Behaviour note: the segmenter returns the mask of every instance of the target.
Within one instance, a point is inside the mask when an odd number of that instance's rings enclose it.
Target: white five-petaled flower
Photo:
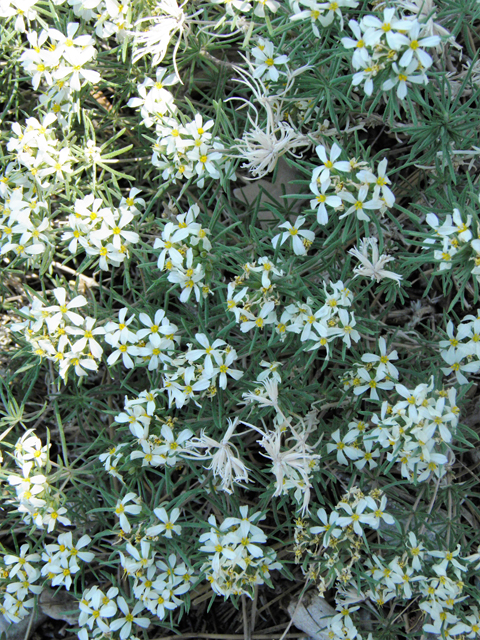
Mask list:
[[[60,287],[53,290],[53,293],[59,304],[57,305],[53,305],[47,308],[49,312],[54,314],[46,320],[49,332],[52,333],[57,329],[65,315],[73,324],[78,325],[82,324],[84,320],[81,315],[72,310],[87,304],[86,298],[82,295],[77,296],[67,303],[66,298],[67,294],[66,289]]]
[[[402,100],[407,96],[407,82],[426,85],[428,81],[426,74],[421,71],[419,75],[414,75],[418,68],[418,62],[413,59],[409,66],[404,69],[400,68],[394,61],[392,64],[392,69],[394,76],[385,81],[382,86],[382,90],[387,91],[397,86],[397,97]]]
[[[340,435],[340,430],[337,429],[331,436],[334,443],[327,443],[326,447],[328,454],[336,450],[337,460],[340,464],[348,465],[347,457],[351,460],[355,460],[361,457],[361,452],[355,447],[350,444],[355,441],[356,437],[352,432],[348,432],[342,439]]]
[[[418,40],[422,26],[418,21],[414,21],[406,37],[408,38],[408,47],[400,59],[399,64],[404,67],[409,67],[412,61],[415,61],[420,64],[422,68],[426,69],[432,65],[433,61],[430,55],[425,52],[422,47],[426,47],[437,46],[440,42],[440,36],[429,36]]]
[[[353,33],[356,39],[348,37],[341,38],[341,42],[344,47],[348,49],[354,48],[352,59],[353,68],[357,69],[360,68],[362,62],[366,64],[370,63],[370,55],[366,47],[360,27],[357,21],[353,19],[349,21],[349,26]]]
[[[355,213],[358,219],[367,221],[370,219],[368,215],[364,210],[377,210],[383,208],[383,202],[377,197],[373,196],[370,200],[366,200],[369,192],[368,186],[361,186],[356,197],[348,191],[341,191],[339,194],[343,201],[351,202],[351,206],[338,218],[342,219],[352,213]]]
[[[269,41],[261,39],[260,44],[252,50],[253,56],[254,54],[256,67],[253,72],[253,78],[261,78],[265,76],[272,81],[277,81],[279,77],[280,73],[276,66],[277,65],[286,65],[288,61],[288,56],[286,55],[275,56],[273,43]]]
[[[362,356],[361,361],[369,363],[377,363],[377,371],[384,375],[388,375],[393,378],[398,379],[399,376],[397,368],[391,363],[391,360],[398,360],[397,350],[393,351],[387,355],[387,350],[385,338],[381,337],[379,339],[379,345],[380,355],[367,353]]]
[[[9,571],[9,577],[12,578],[21,570],[25,571],[28,576],[33,576],[37,571],[31,563],[39,562],[41,559],[40,555],[36,553],[32,554],[28,553],[30,550],[28,543],[21,546],[19,556],[9,555],[4,555],[4,561],[6,565],[13,565]]]
[[[365,514],[364,512],[367,506],[367,503],[365,499],[361,499],[353,510],[350,504],[341,502],[339,506],[346,512],[346,515],[340,515],[336,522],[338,526],[345,527],[352,525],[354,532],[358,535],[363,535],[361,524],[369,524],[369,514]]]
[[[296,255],[306,255],[307,250],[301,238],[303,238],[310,244],[314,241],[315,237],[314,232],[301,229],[301,227],[305,221],[305,217],[297,217],[294,227],[288,221],[280,225],[279,228],[284,228],[286,231],[275,236],[272,240],[273,247],[276,248],[279,242],[281,246],[288,238],[292,237],[293,250]]]
[[[121,529],[126,533],[130,533],[131,529],[131,526],[127,518],[126,514],[137,515],[141,512],[142,508],[138,503],[139,498],[134,492],[130,492],[117,502],[114,512],[119,519]],[[137,504],[126,504],[132,501]]]
[[[360,384],[359,384],[353,388],[353,393],[356,395],[360,395],[370,389],[370,398],[375,400],[379,399],[377,388],[385,390],[391,390],[394,386],[393,382],[388,380],[384,381],[385,375],[376,371],[373,379],[366,369],[362,368],[357,371],[357,376],[360,380]]]
[[[395,197],[389,186],[391,182],[386,173],[388,161],[385,157],[378,165],[377,169],[378,175],[376,175],[372,172],[368,170],[362,170],[357,173],[357,179],[363,182],[374,185],[374,198],[378,198],[380,193],[388,207],[392,207],[395,201]]]
[[[337,195],[329,195],[325,193],[331,184],[330,178],[325,178],[320,184],[320,190],[318,189],[318,180],[311,181],[310,188],[316,197],[310,201],[310,207],[313,209],[317,209],[317,222],[322,225],[328,224],[328,213],[325,205],[334,208],[342,206],[342,199]]]
[[[124,615],[124,617],[114,619],[110,624],[110,628],[112,631],[116,631],[120,629],[120,635],[119,633],[120,640],[125,640],[131,637],[132,623],[133,623],[143,628],[148,628],[150,621],[148,618],[141,618],[137,617],[137,614],[142,611],[145,607],[144,603],[140,601],[136,603],[131,613],[127,604],[123,597],[120,596],[116,598],[118,607]]]
[[[323,540],[322,543],[324,547],[328,547],[329,543],[330,537],[338,538],[342,532],[341,528],[335,526],[340,515],[335,511],[331,511],[329,517],[324,508],[319,508],[317,511],[317,517],[322,522],[321,526],[315,526],[310,528],[310,533],[316,535],[324,532]]]
[[[335,142],[331,148],[329,157],[325,148],[322,144],[316,147],[316,152],[323,164],[323,166],[315,168],[312,174],[312,183],[319,181],[323,182],[329,178],[332,170],[343,172],[351,172],[351,164],[347,161],[341,161],[336,159],[341,155],[342,150]]]
[[[362,20],[362,27],[366,27],[364,35],[364,41],[367,46],[375,46],[385,36],[389,49],[397,51],[409,43],[408,38],[399,31],[409,31],[413,24],[412,20],[405,20],[398,19],[395,15],[396,8],[384,8],[383,22],[377,16],[371,15],[364,16]]]
[[[179,535],[181,532],[181,526],[175,524],[180,514],[180,509],[174,508],[169,515],[164,507],[154,509],[154,513],[160,521],[160,524],[151,526],[146,531],[147,536],[156,536],[160,534],[167,538],[172,538],[172,533]]]
[[[236,350],[232,350],[227,353],[224,360],[220,359],[217,363],[219,367],[213,367],[210,373],[211,373],[212,377],[219,374],[219,385],[221,389],[226,389],[227,383],[227,374],[235,380],[239,380],[243,376],[243,372],[239,370],[230,368],[230,366],[237,358]]]

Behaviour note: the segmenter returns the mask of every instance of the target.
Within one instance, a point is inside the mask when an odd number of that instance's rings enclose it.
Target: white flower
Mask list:
[[[347,512],[347,515],[339,517],[336,522],[340,527],[344,528],[352,524],[355,533],[360,536],[364,534],[361,525],[362,524],[368,523],[369,514],[364,514],[367,504],[365,499],[361,499],[353,510],[349,503],[340,502],[339,505],[343,510]]]
[[[131,613],[127,604],[123,597],[120,596],[116,598],[118,607],[126,617],[114,619],[110,624],[110,629],[117,632],[120,628],[120,635],[119,633],[120,640],[126,640],[131,637],[132,623],[133,623],[145,629],[149,627],[151,621],[147,618],[140,618],[136,615],[145,608],[143,602],[137,602]]]
[[[146,531],[146,535],[151,536],[156,536],[160,534],[167,538],[172,538],[172,532],[180,536],[181,530],[181,525],[174,525],[180,514],[180,510],[174,507],[169,516],[164,507],[154,509],[154,513],[161,522],[160,524],[149,527]]]
[[[328,157],[326,149],[323,145],[316,146],[316,152],[324,166],[315,168],[312,174],[312,183],[318,181],[323,182],[329,179],[331,171],[350,172],[351,168],[350,163],[346,161],[340,161],[336,159],[341,155],[342,150],[335,142],[330,149],[330,157]]]
[[[362,264],[354,268],[355,277],[360,276],[370,277],[378,282],[385,278],[389,278],[396,281],[398,285],[403,277],[389,270],[384,269],[385,264],[395,259],[393,257],[386,254],[379,255],[378,246],[378,242],[376,238],[371,237],[369,238],[363,238],[360,244],[360,250],[356,248],[350,250],[347,252],[357,258]]]
[[[381,498],[379,506],[372,497],[368,496],[365,499],[367,505],[373,512],[366,514],[365,520],[368,525],[374,529],[378,529],[382,519],[387,524],[393,525],[395,521],[391,515],[385,512],[387,502],[387,498],[384,494]]]
[[[477,373],[480,369],[480,361],[474,361],[463,364],[461,355],[457,353],[443,353],[441,354],[443,358],[449,366],[448,368],[441,368],[442,371],[446,376],[455,371],[456,378],[459,384],[468,384],[468,379],[464,376],[462,372],[473,373]]]
[[[9,578],[13,578],[20,570],[25,571],[30,576],[35,575],[37,570],[31,563],[39,562],[41,560],[41,556],[36,553],[32,554],[28,553],[30,550],[28,543],[21,546],[19,556],[11,555],[4,555],[4,561],[7,566],[13,565],[9,571]]]
[[[349,312],[345,309],[339,309],[338,314],[341,324],[337,326],[338,335],[343,335],[342,341],[346,344],[348,348],[351,348],[351,340],[357,343],[360,339],[360,335],[357,330],[354,329],[356,322],[353,312],[349,314]]]
[[[392,70],[396,76],[385,81],[382,86],[382,90],[387,91],[397,86],[397,97],[402,100],[407,96],[407,82],[412,82],[416,84],[422,84],[426,85],[428,83],[428,79],[425,73],[421,72],[420,75],[413,75],[418,68],[418,64],[416,60],[413,60],[408,67],[401,70],[395,62],[392,65]]]
[[[87,304],[86,298],[82,295],[77,296],[67,303],[66,302],[67,291],[63,288],[60,287],[53,290],[53,293],[59,304],[60,305],[53,305],[45,309],[50,313],[54,313],[54,315],[46,319],[49,332],[52,333],[56,330],[64,318],[65,317],[77,326],[83,324],[84,318],[80,315],[72,310]]]
[[[246,319],[242,321],[240,328],[243,333],[255,328],[263,329],[264,326],[276,322],[275,304],[272,300],[264,304],[257,316],[250,312],[243,311],[242,315],[244,315]]]
[[[200,349],[194,349],[187,352],[185,356],[189,363],[195,362],[204,355],[204,364],[207,374],[210,378],[213,370],[213,359],[218,364],[220,364],[222,357],[222,350],[218,348],[227,344],[224,340],[216,339],[211,345],[207,336],[202,333],[195,334],[195,338],[202,348]]]
[[[277,235],[272,239],[272,244],[275,249],[280,241],[281,246],[288,238],[292,238],[293,250],[296,255],[305,255],[307,251],[301,239],[303,237],[308,243],[312,243],[315,238],[314,232],[301,229],[301,227],[305,221],[305,217],[298,217],[295,222],[295,226],[292,226],[288,221],[280,225],[279,228],[285,228],[287,231]]]
[[[338,519],[339,515],[336,511],[332,511],[329,517],[324,508],[317,509],[317,516],[323,525],[319,526],[310,527],[310,533],[316,535],[325,532],[322,543],[324,547],[328,547],[330,537],[338,538],[343,531],[335,526]]]
[[[268,8],[272,13],[276,13],[276,12],[280,6],[279,2],[275,0],[253,0],[257,3],[254,10],[254,15],[260,17],[265,17],[265,9]]]
[[[398,31],[407,31],[412,27],[413,22],[409,20],[400,20],[395,15],[395,8],[384,8],[383,23],[377,16],[371,15],[364,16],[361,21],[362,28],[366,27],[364,35],[365,44],[369,47],[374,46],[385,36],[388,46],[392,50],[398,50],[404,46],[408,45],[409,39]]]
[[[276,65],[286,65],[288,61],[288,55],[282,55],[274,57],[274,47],[273,43],[262,39],[260,44],[252,50],[253,56],[254,54],[256,67],[253,72],[253,78],[260,78],[267,76],[270,81],[278,81],[280,71],[276,68]]]
[[[105,240],[110,239],[116,250],[121,250],[122,246],[122,239],[127,242],[133,244],[139,242],[139,235],[135,232],[126,230],[125,227],[133,220],[134,216],[129,210],[123,210],[120,219],[117,221],[111,210],[106,208],[103,212],[103,223],[101,229],[91,233],[91,239]]]
[[[65,515],[67,513],[67,509],[63,507],[55,509],[53,507],[49,507],[47,513],[42,517],[43,523],[48,525],[47,530],[49,532],[53,531],[57,523],[58,522],[62,524],[67,526],[71,526],[71,522],[69,518]]]
[[[373,439],[367,436],[363,438],[363,444],[365,451],[358,450],[362,455],[362,457],[354,461],[354,465],[361,471],[368,463],[370,470],[378,466],[377,462],[375,462],[374,458],[378,458],[380,455],[380,449],[375,449],[372,453],[372,448],[374,443]]]
[[[385,375],[376,371],[374,379],[366,369],[362,368],[357,371],[357,377],[361,380],[360,384],[354,387],[353,391],[355,395],[360,395],[370,389],[370,398],[375,400],[379,399],[377,388],[385,390],[391,390],[394,386],[393,382],[389,381],[383,382]]]
[[[341,191],[339,194],[343,201],[351,202],[352,206],[343,213],[338,219],[342,219],[352,213],[356,214],[358,220],[362,220],[369,221],[369,215],[363,210],[377,210],[382,208],[383,202],[374,196],[370,200],[365,201],[368,195],[368,187],[361,186],[356,197],[348,191]]]
[[[377,171],[379,176],[368,170],[362,170],[357,173],[357,179],[363,182],[374,185],[374,198],[378,198],[380,193],[385,202],[388,207],[392,207],[395,201],[395,197],[388,185],[392,184],[386,173],[388,161],[385,157],[378,165]]]
[[[94,318],[87,317],[84,322],[85,328],[75,327],[67,327],[66,330],[69,335],[83,336],[72,345],[72,351],[77,352],[82,352],[87,345],[90,352],[94,358],[99,359],[102,357],[103,350],[99,343],[94,338],[95,335],[104,335],[106,330],[102,327],[93,328],[96,321]]]
[[[280,277],[284,275],[283,271],[275,266],[266,256],[258,258],[258,266],[250,266],[250,271],[262,273],[262,287],[267,288],[270,286],[271,282],[270,278],[273,275]]]
[[[114,512],[119,519],[121,529],[126,533],[130,533],[131,529],[131,526],[127,518],[126,514],[137,515],[141,512],[142,508],[138,503],[139,499],[137,495],[133,492],[130,492],[117,502]],[[137,504],[126,504],[132,501]]]
[[[379,344],[380,356],[368,353],[361,356],[361,361],[369,363],[377,363],[377,372],[389,376],[398,380],[399,375],[396,367],[391,362],[391,360],[398,360],[398,355],[396,350],[387,355],[387,350],[385,338],[381,337],[379,339]]]
[[[341,42],[344,47],[348,49],[354,48],[352,59],[353,68],[357,69],[360,68],[361,63],[369,63],[370,59],[370,56],[366,47],[360,27],[357,21],[353,19],[349,21],[349,26],[357,40],[347,37],[341,38]]]
[[[351,460],[355,460],[361,457],[361,452],[355,447],[349,445],[356,440],[356,435],[349,431],[342,439],[338,428],[331,436],[335,444],[331,443],[327,443],[326,447],[328,453],[336,450],[337,454],[337,461],[341,464],[348,465],[347,457]]]
[[[317,222],[322,225],[328,224],[328,213],[326,207],[326,205],[334,208],[342,206],[342,199],[337,195],[325,195],[326,190],[328,189],[331,183],[330,178],[324,180],[320,183],[321,187],[321,190],[318,189],[318,181],[314,180],[311,181],[310,188],[316,197],[310,201],[310,206],[313,210],[318,207],[317,214]]]
[[[425,52],[422,47],[438,46],[440,42],[440,36],[431,36],[420,39],[418,39],[422,26],[417,20],[414,20],[410,29],[406,36],[409,41],[405,45],[409,47],[403,54],[400,59],[399,64],[404,67],[409,67],[412,61],[414,61],[420,64],[422,68],[426,69],[432,65],[433,61],[430,55]]]
[[[239,380],[243,376],[243,372],[239,370],[230,368],[230,366],[237,358],[236,351],[232,350],[227,353],[224,360],[220,359],[217,363],[219,367],[214,367],[211,371],[211,376],[214,377],[219,373],[219,385],[221,389],[226,389],[227,385],[227,374],[235,380]]]

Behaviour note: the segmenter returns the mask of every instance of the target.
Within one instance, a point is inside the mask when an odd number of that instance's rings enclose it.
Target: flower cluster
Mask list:
[[[102,357],[103,349],[95,337],[104,335],[105,331],[102,327],[95,327],[96,322],[94,318],[82,316],[77,310],[87,304],[85,296],[79,295],[67,302],[68,292],[64,287],[56,287],[52,292],[58,304],[46,305],[40,298],[35,297],[29,307],[23,307],[20,311],[27,319],[22,322],[11,324],[12,331],[22,332],[25,339],[30,345],[34,354],[42,358],[45,358],[57,364],[61,378],[66,379],[68,371],[73,368],[78,377],[88,376],[88,371],[98,371],[98,362]]]
[[[427,249],[433,246],[433,259],[438,262],[438,271],[450,271],[453,266],[466,265],[473,260],[473,264],[469,269],[478,282],[480,282],[480,239],[474,237],[472,231],[472,215],[464,216],[458,208],[454,208],[452,214],[447,214],[442,222],[435,213],[428,213],[425,220],[433,232],[433,237],[427,237],[422,245]]]
[[[310,207],[317,213],[317,222],[321,225],[326,225],[329,221],[329,208],[340,213],[339,220],[353,214],[360,220],[370,221],[369,211],[376,211],[380,214],[384,214],[395,203],[395,197],[389,186],[391,182],[386,173],[388,159],[384,158],[379,164],[376,171],[365,161],[357,161],[354,157],[348,161],[339,159],[342,154],[342,149],[334,142],[329,153],[323,144],[316,147],[317,154],[322,164],[313,170],[310,188],[315,197],[310,202]]]
[[[480,311],[477,310],[477,316],[469,315],[465,316],[456,328],[451,320],[447,322],[447,339],[439,342],[440,354],[443,360],[447,363],[448,367],[442,368],[442,372],[447,376],[454,373],[456,378],[456,382],[461,385],[469,383],[464,373],[477,374],[480,370]]]
[[[167,69],[158,66],[156,73],[155,81],[147,76],[142,83],[137,85],[138,97],[131,98],[128,103],[129,107],[137,109],[140,107],[141,122],[150,128],[157,124],[161,125],[165,116],[171,116],[175,114],[177,110],[172,93],[166,88],[174,85],[179,81],[175,74],[167,74]]]
[[[352,66],[357,70],[352,79],[353,87],[363,83],[366,96],[372,95],[374,88],[374,78],[380,74],[387,78],[380,86],[384,92],[396,87],[397,97],[403,100],[407,94],[408,83],[427,84],[428,78],[425,72],[433,63],[432,58],[424,49],[440,45],[440,37],[436,35],[427,35],[427,25],[420,23],[414,16],[399,18],[395,8],[384,8],[382,19],[374,15],[363,16],[359,23],[355,20],[349,20],[349,26],[355,37],[342,38],[341,42],[345,48],[354,50],[352,57]]]
[[[165,367],[164,380],[164,390],[167,392],[170,406],[182,407],[190,401],[206,396],[211,398],[216,395],[218,388],[225,389],[229,377],[236,381],[242,377],[243,372],[232,366],[238,358],[237,352],[223,340],[217,339],[211,342],[207,335],[198,333],[195,337],[198,347],[193,349],[189,344],[189,349],[171,361],[169,368]]]
[[[342,379],[342,383],[345,390],[351,389],[357,397],[369,391],[369,399],[374,400],[379,400],[378,390],[390,390],[394,388],[394,381],[398,380],[399,375],[397,369],[391,361],[398,359],[397,351],[387,352],[386,340],[382,336],[379,340],[380,355],[368,353],[363,354],[361,363],[355,363],[355,370],[348,371]]]
[[[127,318],[128,308],[124,307],[118,312],[118,322],[108,321],[105,326],[105,340],[113,349],[107,360],[108,365],[114,365],[121,357],[124,368],[130,369],[142,364],[148,363],[148,370],[157,369],[163,364],[171,361],[171,353],[174,349],[175,342],[179,342],[178,327],[170,322],[162,309],[156,310],[153,320],[147,313],[140,313],[138,318],[143,328],[135,330],[132,324],[136,318],[134,314]]]
[[[180,302],[187,302],[193,291],[198,304],[211,292],[205,281],[207,276],[206,272],[208,267],[207,256],[212,247],[211,243],[208,237],[210,230],[202,227],[196,220],[200,212],[199,206],[195,204],[189,207],[187,213],[175,215],[175,222],[170,221],[165,224],[162,230],[161,237],[155,238],[154,249],[160,249],[157,265],[158,269],[168,272],[168,281],[181,286]]]
[[[22,65],[25,71],[31,78],[33,89],[37,90],[42,83],[48,87],[44,100],[44,104],[48,104],[55,114],[74,112],[75,95],[85,84],[97,84],[101,77],[98,72],[88,67],[97,55],[94,38],[90,35],[76,35],[81,24],[72,22],[67,24],[66,35],[54,28],[43,29],[40,33],[33,31],[26,34],[32,48],[25,50],[21,57]]]
[[[120,430],[123,425],[127,425],[131,435],[129,440],[113,446],[99,457],[106,471],[123,482],[123,478],[119,470],[127,470],[132,467],[131,460],[141,460],[142,467],[160,467],[166,465],[170,467],[176,467],[178,457],[184,457],[186,443],[193,435],[192,431],[185,429],[177,432],[176,419],[168,418],[164,420],[157,415],[156,398],[158,391],[144,391],[139,394],[137,398],[129,399],[125,396],[124,410],[115,417],[115,426]],[[136,499],[134,493],[130,493],[116,504],[115,511],[120,520],[120,526],[124,532],[129,533],[131,528],[125,513],[139,514],[138,506],[131,505],[126,508],[125,503]]]
[[[330,451],[336,450],[338,463],[348,464],[347,459],[354,460],[357,467],[361,469],[368,463],[371,469],[376,466],[375,459],[384,451],[388,460],[399,465],[401,476],[410,482],[417,483],[444,476],[455,457],[450,447],[458,424],[459,410],[456,404],[456,390],[452,387],[445,391],[435,391],[432,380],[429,385],[422,383],[411,389],[402,384],[395,384],[395,390],[400,398],[392,405],[385,401],[382,405],[380,415],[372,414],[370,429],[364,420],[355,420],[349,423],[346,435],[341,439],[339,431],[333,434],[335,444],[326,445]]]
[[[8,621],[35,624],[35,608],[53,597],[78,603],[78,640],[131,640],[203,629],[185,618],[207,598],[253,599],[251,633],[263,635],[268,625],[253,609],[273,604],[268,591],[282,567],[298,585],[315,585],[328,599],[319,634],[333,640],[373,640],[424,635],[449,638],[480,638],[480,616],[475,604],[475,574],[480,567],[474,528],[480,520],[468,428],[461,425],[459,405],[473,399],[465,385],[480,373],[480,309],[476,314],[480,268],[480,237],[470,189],[480,153],[475,144],[480,67],[468,27],[469,7],[435,7],[435,0],[396,0],[362,5],[356,0],[147,0],[0,0],[2,35],[2,134],[5,144],[0,170],[0,295],[6,311],[0,318],[0,480],[8,530],[0,555],[0,612]],[[440,23],[457,25],[459,43]],[[448,310],[439,335],[438,310]],[[289,553],[299,565],[289,574]],[[474,315],[457,318],[460,306]],[[23,306],[14,321],[6,314]],[[236,170],[242,184],[232,191]]]
[[[75,160],[68,144],[60,142],[57,138],[54,130],[51,126],[56,120],[55,113],[47,113],[41,121],[33,117],[27,118],[26,123],[23,127],[17,122],[12,125],[12,131],[16,137],[11,136],[7,144],[7,149],[12,155],[19,171],[31,182],[35,184],[37,190],[42,189],[45,196],[62,187],[73,171],[72,164]]]
[[[15,505],[24,522],[42,530],[46,527],[48,532],[53,531],[59,523],[68,526],[72,523],[66,515],[67,509],[61,505],[62,496],[56,489],[54,481],[50,475],[49,445],[42,445],[41,441],[30,429],[15,443],[14,458],[18,473],[8,472],[8,483],[15,489],[16,497],[7,502]]]
[[[235,517],[228,517],[219,526],[214,515],[209,517],[210,531],[200,535],[199,542],[204,544],[199,549],[208,555],[208,560],[202,565],[201,570],[205,574],[215,593],[225,596],[244,594],[252,598],[254,593],[255,585],[270,584],[270,571],[282,568],[282,564],[276,561],[276,553],[271,548],[263,546],[267,539],[261,528],[256,523],[263,518],[260,511],[248,516],[248,507],[243,505],[240,509],[241,518]]]
[[[379,530],[381,523],[394,524],[394,518],[385,511],[387,503],[386,497],[379,489],[372,489],[367,496],[357,487],[352,487],[342,498],[334,510],[329,513],[323,508],[318,509],[313,526],[307,526],[307,521],[302,519],[297,520],[295,534],[295,558],[299,563],[304,555],[302,567],[305,574],[315,581],[320,592],[322,594],[336,583],[339,588],[345,587],[351,580],[354,567],[361,560],[361,552],[364,548],[364,526]],[[320,524],[315,524],[316,519]]]
[[[98,586],[94,586],[84,591],[79,606],[80,611],[78,624],[81,628],[78,634],[79,640],[86,640],[119,631],[119,640],[127,640],[131,635],[133,625],[143,628],[148,628],[151,620],[137,615],[146,608],[142,602],[137,602],[131,611],[124,597],[120,595],[117,587],[111,587],[105,594]]]
[[[230,162],[225,160],[223,143],[210,131],[214,126],[214,120],[204,121],[203,115],[197,113],[191,121],[178,112],[171,93],[164,87],[171,86],[177,82],[177,77],[171,74],[165,77],[166,69],[158,69],[156,81],[147,78],[137,88],[140,96],[130,99],[128,105],[134,108],[139,108],[145,125],[149,127],[155,126],[157,138],[153,147],[152,164],[160,170],[164,180],[171,180],[196,178],[197,185],[202,189],[206,177],[221,179],[220,167],[223,163],[225,174],[231,179],[236,179],[230,168]]]
[[[2,591],[0,603],[0,611],[10,623],[17,623],[31,614],[36,602],[36,596],[42,592],[43,586],[37,583],[42,576],[37,564],[42,559],[39,553],[31,553],[30,544],[23,544],[18,555],[8,554],[3,555],[3,565],[0,569],[0,587]]]
[[[61,238],[64,243],[68,243],[68,250],[75,255],[82,249],[90,256],[97,258],[100,269],[105,270],[120,266],[129,255],[128,247],[139,242],[139,235],[129,229],[130,224],[141,207],[145,204],[143,199],[137,197],[139,190],[132,187],[127,198],[122,198],[118,209],[103,206],[103,200],[91,194],[75,201],[74,212],[69,215],[68,224]]]
[[[463,633],[472,638],[478,636],[480,622],[477,608],[464,607],[464,587],[471,564],[478,559],[478,554],[461,558],[459,545],[455,550],[441,550],[433,548],[431,540],[410,530],[401,544],[404,548],[404,555],[368,553],[359,532],[361,522],[378,529],[381,536],[386,537],[381,523],[394,524],[393,518],[385,512],[386,500],[374,489],[367,498],[354,487],[328,516],[324,509],[319,509],[317,515],[322,525],[309,526],[305,520],[298,521],[295,534],[297,559],[304,557],[302,568],[309,578],[316,581],[321,595],[336,580],[338,584],[336,599],[337,611],[324,618],[325,632],[336,638],[349,638],[360,637],[356,625],[363,626],[361,616],[354,615],[360,607],[350,605],[366,600],[379,609],[395,598],[405,603],[419,599],[419,607],[424,615],[422,626],[423,632],[453,637]],[[347,510],[350,514],[345,518],[341,510]],[[368,507],[375,508],[374,512],[367,512]],[[454,611],[454,604],[462,605]]]
[[[95,24],[94,26],[95,34],[98,38],[109,39],[113,34],[120,43],[129,35],[129,30],[132,26],[131,22],[132,4],[129,0],[125,0],[121,3],[115,2],[108,0],[67,0],[73,9],[75,15],[85,22],[95,19]]]
[[[48,210],[47,204],[32,197],[32,191],[27,192],[21,187],[17,187],[6,194],[5,206],[0,206],[0,255],[13,254],[20,259],[25,259],[33,265],[37,263],[40,255],[44,254],[53,243],[51,224],[47,214]]]
[[[74,543],[71,532],[59,534],[56,543],[47,544],[42,555],[42,561],[45,563],[40,573],[51,581],[51,586],[56,587],[62,584],[68,591],[72,583],[72,576],[80,571],[79,560],[86,563],[91,562],[95,557],[95,553],[83,549],[92,542],[89,535],[84,535]]]
[[[329,343],[339,337],[349,349],[353,341],[358,342],[361,336],[355,328],[356,324],[354,313],[347,310],[352,304],[353,294],[341,281],[330,284],[331,292],[324,286],[324,304],[315,310],[313,299],[307,299],[307,303],[295,302],[284,306],[278,320],[276,307],[280,307],[274,284],[271,279],[279,279],[284,273],[267,258],[259,258],[259,264],[247,264],[244,268],[244,274],[228,285],[227,298],[227,310],[233,314],[243,333],[256,328],[262,329],[269,324],[275,326],[275,331],[283,341],[289,332],[299,334],[301,342],[308,342],[307,350],[325,348],[329,358]],[[261,288],[255,281],[254,273],[262,273]],[[235,287],[243,285],[247,279],[249,286],[242,287],[235,295]]]
[[[335,20],[339,21],[341,30],[343,30],[343,18],[342,9],[353,9],[359,6],[357,0],[337,0],[333,2],[318,2],[310,0],[293,0],[292,5],[294,13],[290,16],[290,20],[294,21],[305,20],[310,20],[311,27],[314,34],[317,38],[321,37],[319,26],[323,29],[332,24]]]
[[[138,611],[145,608],[160,620],[164,619],[169,611],[174,610],[184,602],[178,597],[190,591],[193,580],[193,569],[187,567],[185,563],[177,563],[177,558],[175,554],[170,554],[166,562],[162,560],[156,560],[156,552],[151,543],[146,538],[142,538],[136,546],[128,542],[124,552],[119,552],[121,564],[127,576],[133,577],[132,591],[141,606]]]

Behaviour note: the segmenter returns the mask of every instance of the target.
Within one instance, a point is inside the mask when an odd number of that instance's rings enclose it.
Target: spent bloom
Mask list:
[[[402,279],[402,276],[391,271],[384,269],[385,265],[395,259],[387,254],[379,255],[378,244],[378,240],[372,237],[362,239],[359,245],[359,249],[356,247],[347,252],[356,258],[360,261],[361,265],[354,267],[355,277],[362,276],[368,277],[379,282],[383,279],[388,278],[393,279],[398,285]]]

